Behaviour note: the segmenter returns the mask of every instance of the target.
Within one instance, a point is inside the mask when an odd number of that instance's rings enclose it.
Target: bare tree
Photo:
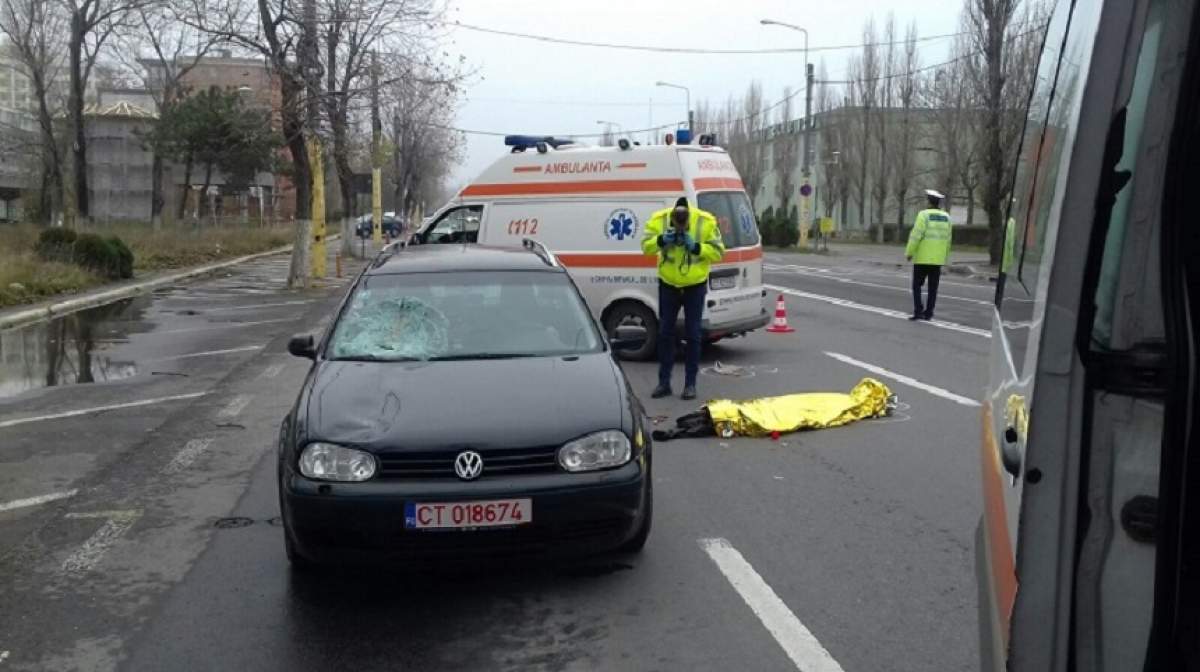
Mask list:
[[[388,131],[392,159],[390,169],[393,188],[393,203],[397,211],[408,212],[424,202],[428,195],[440,190],[442,181],[452,166],[460,160],[462,144],[460,134],[452,129],[450,123],[459,88],[444,84],[420,69],[416,69],[388,83],[384,90],[386,118],[390,120]]]
[[[120,35],[120,53],[128,69],[135,73],[143,88],[149,92],[158,108],[158,119],[169,118],[174,107],[187,93],[185,82],[188,75],[213,48],[222,42],[222,36],[195,29],[195,21],[185,21],[186,13],[197,8],[180,0],[166,0],[162,2],[140,6],[132,14],[129,21],[130,27]],[[164,181],[165,161],[161,151],[154,147],[152,168],[151,203],[151,220],[155,228],[161,227],[165,197]],[[187,199],[180,199],[178,217],[182,218]]]
[[[874,125],[873,117],[879,114],[878,83],[880,78],[881,66],[877,45],[878,39],[873,17],[865,23],[863,34],[864,47],[861,53],[851,58],[849,68],[850,94],[848,104],[853,111],[852,121],[848,126],[848,141],[842,152],[842,159],[847,162],[847,169],[851,169],[851,188],[856,199],[861,226],[869,229],[873,224],[873,215],[867,211],[867,203],[870,186],[868,171],[873,162],[872,141]]]
[[[786,218],[795,188],[795,172],[799,164],[799,132],[794,132],[792,114],[794,97],[790,87],[786,87],[778,115],[771,144],[773,168],[775,175],[775,187],[776,195],[780,200],[780,210]],[[794,128],[798,129],[800,125],[796,124]]]
[[[899,115],[893,130],[894,145],[891,157],[892,193],[897,214],[896,219],[898,236],[906,220],[906,208],[914,174],[914,155],[918,131],[912,110],[917,102],[920,55],[917,46],[917,29],[915,22],[910,24],[906,32],[902,53],[899,58],[898,69],[892,82]]]
[[[1022,21],[1016,21],[1022,0],[966,0],[964,11],[971,47],[980,57],[967,60],[972,82],[978,93],[983,110],[981,167],[983,207],[988,217],[989,235],[989,255],[992,263],[998,263],[1002,254],[1004,234],[1004,207],[1010,193],[1024,105],[1036,71],[1037,58],[1044,26],[1044,10],[1040,4],[1032,9],[1026,6]]]
[[[61,51],[58,47],[65,25],[64,16],[52,0],[0,0],[0,33],[8,39],[9,46],[30,82],[37,121],[39,141],[36,153],[40,160],[38,213],[42,224],[50,224],[65,202],[62,152],[55,125],[55,117],[61,109],[61,96],[57,85],[63,65]]]
[[[841,219],[845,219],[846,208],[850,195],[851,182],[847,162],[843,157],[845,147],[851,136],[849,126],[852,120],[846,108],[838,105],[841,101],[840,88],[829,82],[825,64],[822,60],[817,69],[819,82],[815,94],[815,119],[817,126],[815,132],[819,138],[817,145],[818,181],[818,191],[821,195],[824,217],[834,217],[836,206],[841,208]]]
[[[88,180],[87,143],[85,123],[85,96],[88,85],[101,53],[109,39],[127,20],[131,14],[152,0],[58,0],[66,14],[69,26],[67,64],[69,73],[68,110],[71,128],[71,141],[75,216],[85,221],[90,218],[90,198]]]
[[[741,174],[745,189],[752,199],[757,197],[762,187],[765,174],[762,158],[762,135],[768,121],[768,114],[761,84],[752,80],[740,101],[736,102],[732,112],[733,119],[729,126],[726,139],[722,139],[729,152],[731,159]]]
[[[895,44],[895,17],[890,12],[885,22],[882,38],[883,44],[879,46],[872,20],[864,30],[864,62],[874,59],[880,66],[879,76],[863,82],[865,88],[874,90],[877,112],[873,115],[869,129],[874,148],[870,163],[870,173],[871,193],[874,199],[873,213],[878,220],[875,236],[878,243],[884,241],[886,203],[891,187],[891,171],[893,162],[889,152],[891,148],[893,112],[892,108],[894,87],[893,82],[897,75],[897,64]]]

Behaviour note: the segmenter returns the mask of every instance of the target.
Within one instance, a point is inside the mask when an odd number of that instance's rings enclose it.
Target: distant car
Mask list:
[[[296,568],[354,558],[432,558],[513,552],[575,555],[640,550],[647,540],[652,520],[651,437],[641,408],[612,352],[640,346],[646,335],[632,326],[608,341],[564,268],[541,246],[525,249],[435,245],[387,249],[356,282],[320,343],[310,335],[292,338],[288,351],[315,362],[280,432],[278,481],[287,556]]]
[[[384,213],[381,224],[383,235],[393,239],[399,237],[403,230],[403,220],[391,213]],[[359,218],[356,223],[356,235],[360,238],[368,238],[372,236],[372,231],[373,223],[371,215],[366,215]]]

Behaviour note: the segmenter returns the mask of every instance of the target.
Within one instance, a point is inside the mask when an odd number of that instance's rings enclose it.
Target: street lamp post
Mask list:
[[[690,90],[688,87],[663,81],[657,81],[655,85],[659,87],[666,87],[684,90],[686,95],[687,117],[688,129],[690,133],[693,129],[693,114],[690,102]]]
[[[812,66],[809,62],[809,33],[805,28],[792,24],[763,18],[760,23],[766,26],[779,26],[803,33],[804,37],[805,106],[803,139],[804,143],[804,151],[802,161],[802,170],[803,182],[801,188],[801,212],[800,243],[803,247],[806,243],[808,229],[811,224],[811,200],[812,188],[810,182],[812,158],[812,111],[813,77]]]

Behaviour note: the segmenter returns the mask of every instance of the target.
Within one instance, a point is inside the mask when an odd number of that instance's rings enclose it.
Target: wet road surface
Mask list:
[[[287,293],[282,287],[287,258],[271,258],[127,304],[101,319],[24,334],[4,332],[0,413],[0,507],[56,494],[57,499],[0,510],[0,649],[11,669],[82,670],[397,670],[796,670],[964,670],[977,668],[972,538],[979,514],[976,399],[985,384],[988,339],[971,331],[912,323],[869,308],[906,311],[906,277],[853,273],[835,260],[770,254],[767,282],[796,291],[787,300],[794,335],[757,334],[708,349],[701,396],[739,398],[808,390],[847,390],[864,375],[876,375],[900,396],[896,415],[837,429],[769,439],[685,439],[655,444],[655,526],[644,553],[550,567],[509,561],[444,568],[353,568],[313,577],[291,573],[284,558],[274,479],[275,433],[308,367],[285,353],[287,336],[319,326],[336,304],[339,287]],[[976,329],[987,328],[987,306],[947,301],[937,317]],[[662,421],[691,409],[684,401],[646,399],[648,413]],[[651,364],[625,364],[637,390],[649,391],[655,375]],[[986,297],[986,283],[962,282],[963,297]],[[807,631],[828,658],[793,645]],[[714,372],[716,362],[744,367],[735,377]]]

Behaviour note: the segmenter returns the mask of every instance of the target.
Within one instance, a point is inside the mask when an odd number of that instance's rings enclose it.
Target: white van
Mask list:
[[[645,224],[653,212],[672,206],[680,196],[716,217],[727,247],[724,259],[712,267],[703,327],[707,341],[742,335],[769,322],[762,282],[762,251],[754,213],[738,172],[724,149],[702,145],[636,146],[622,140],[620,147],[579,146],[551,138],[511,136],[505,142],[513,148],[443,206],[414,238],[421,244],[474,242],[503,247],[519,246],[526,237],[544,243],[569,270],[594,313],[611,335],[620,324],[645,326],[649,336],[645,347],[628,356],[647,359],[655,353],[657,328],[657,259],[643,254],[640,245]]]

